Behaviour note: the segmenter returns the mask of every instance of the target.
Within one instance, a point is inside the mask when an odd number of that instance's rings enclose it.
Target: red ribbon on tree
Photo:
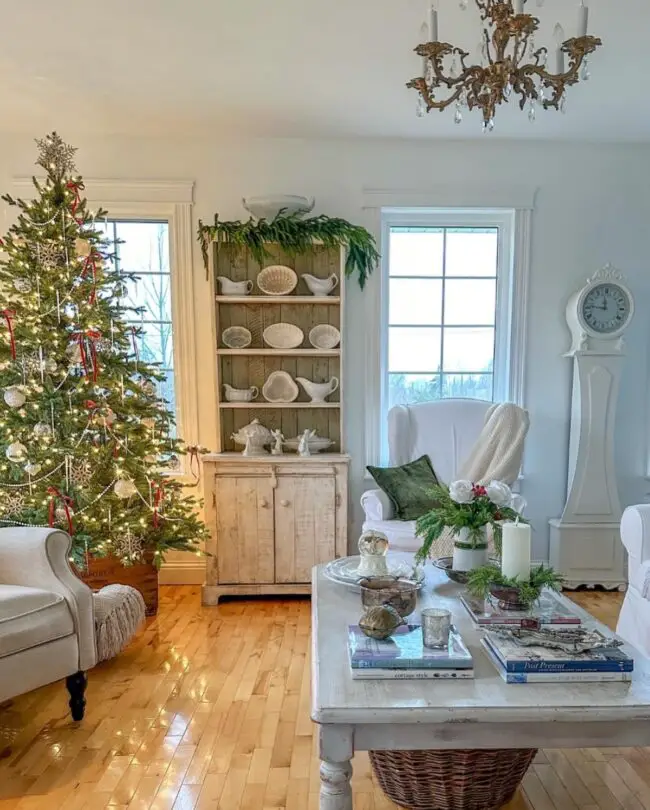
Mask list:
[[[80,191],[84,190],[84,186],[83,182],[70,180],[66,185],[66,188],[74,192],[74,197],[71,208],[71,213],[77,224],[82,225],[85,219],[76,217],[76,213],[81,204],[81,198]]]
[[[81,363],[84,371],[84,376],[92,376],[93,383],[97,381],[100,368],[98,358],[95,342],[101,338],[101,333],[96,330],[86,330],[72,333],[73,339],[77,341],[79,347]],[[92,372],[89,374],[89,359],[92,366]],[[89,352],[88,353],[86,346],[87,339]]]
[[[55,520],[55,506],[57,498],[61,500],[66,516],[68,527],[68,533],[73,536],[74,532],[71,511],[74,505],[73,499],[62,493],[54,485],[47,488],[47,493],[51,496],[49,504],[49,526],[53,528]]]
[[[97,254],[95,251],[91,251],[84,261],[82,273],[82,279],[85,278],[88,272],[92,272],[93,286],[88,301],[91,306],[95,304],[96,298],[97,265]]]
[[[159,514],[160,506],[164,497],[164,484],[154,482],[153,486],[154,492],[154,499],[153,524],[154,528],[159,528]]]
[[[16,360],[16,350],[15,339],[12,320],[16,315],[15,310],[5,309],[0,312],[4,318],[5,318],[9,334],[12,359]]]
[[[90,399],[88,399],[83,402],[85,408],[89,410],[93,410],[97,408],[98,407],[98,403]]]

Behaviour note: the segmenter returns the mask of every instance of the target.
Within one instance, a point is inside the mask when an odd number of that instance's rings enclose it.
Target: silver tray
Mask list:
[[[357,593],[361,592],[358,582],[362,577],[358,573],[358,569],[361,558],[357,555],[334,560],[327,564],[324,570],[324,575],[333,582],[346,586]],[[420,589],[424,583],[425,576],[422,568],[392,559],[389,554],[387,560],[389,575],[407,579],[414,581]]]

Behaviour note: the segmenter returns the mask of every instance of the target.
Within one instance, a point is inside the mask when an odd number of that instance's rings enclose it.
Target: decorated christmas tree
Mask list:
[[[72,534],[74,561],[83,567],[90,556],[114,555],[127,564],[149,557],[159,566],[168,550],[197,551],[206,529],[196,515],[198,502],[173,475],[184,455],[189,469],[198,470],[198,448],[187,448],[175,435],[174,416],[157,391],[165,378],[158,366],[144,362],[137,348],[142,330],[125,322],[128,313],[141,311],[124,306],[126,282],[138,280],[118,269],[100,227],[106,211],[90,212],[74,162],[75,150],[54,133],[37,142],[39,153],[37,163],[46,173],[45,180],[34,179],[35,197],[30,203],[4,195],[5,202],[18,209],[16,221],[0,244],[0,384],[3,394],[0,422],[0,525],[58,526]]]

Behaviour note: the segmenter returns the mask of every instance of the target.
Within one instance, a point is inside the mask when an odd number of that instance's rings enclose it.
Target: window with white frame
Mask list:
[[[171,410],[176,411],[172,317],[171,284],[169,240],[169,223],[165,221],[107,219],[102,228],[109,245],[109,252],[113,254],[116,270],[124,275],[125,291],[122,301],[124,307],[141,309],[139,313],[125,311],[125,321],[139,328],[139,335],[137,339],[138,353],[144,362],[158,365],[166,380],[159,384],[158,395],[166,400]]]
[[[385,375],[383,389],[384,413],[392,406],[455,397],[467,397],[491,400],[508,400],[511,387],[509,378],[514,211],[486,210],[383,210],[384,302]]]

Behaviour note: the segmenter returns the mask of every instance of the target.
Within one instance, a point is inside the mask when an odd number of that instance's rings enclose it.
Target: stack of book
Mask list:
[[[551,590],[544,590],[541,595],[539,601],[527,611],[502,610],[496,602],[473,597],[468,594],[462,594],[460,599],[475,623],[480,626],[503,625],[521,625],[523,620],[536,619],[540,624],[577,625],[582,624],[579,616],[571,610],[571,606]]]
[[[410,624],[399,628],[388,640],[377,640],[367,637],[357,625],[349,625],[348,645],[351,669],[353,679],[379,680],[384,679],[396,680],[405,679],[439,680],[446,679],[470,679],[474,677],[473,660],[471,655],[458,632],[452,627],[448,646],[442,649],[425,648],[422,641],[422,630],[420,625]]]
[[[557,682],[625,682],[631,680],[635,661],[619,648],[603,648],[575,654],[545,647],[520,646],[515,639],[507,638],[507,634],[487,629],[481,642],[489,657],[504,681],[515,684]]]

